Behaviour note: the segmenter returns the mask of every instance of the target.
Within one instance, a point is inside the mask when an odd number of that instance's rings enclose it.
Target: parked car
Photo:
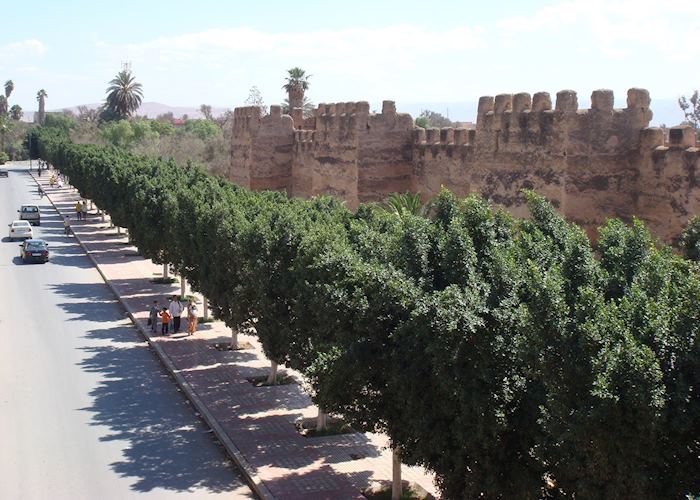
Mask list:
[[[33,238],[33,230],[29,222],[24,220],[14,220],[9,226],[9,235],[10,241],[23,238],[25,239],[29,239]]]
[[[47,263],[49,259],[49,254],[48,245],[44,240],[38,239],[27,239],[20,246],[20,257],[24,263],[33,262]]]
[[[40,211],[38,206],[34,205],[22,205],[18,213],[20,213],[20,220],[24,220],[29,221],[30,224],[38,226],[40,225]]]
[[[9,177],[9,173],[7,169],[0,169],[0,177]]]

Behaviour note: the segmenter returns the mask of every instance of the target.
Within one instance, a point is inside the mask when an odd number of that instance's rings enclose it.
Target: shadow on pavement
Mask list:
[[[180,393],[162,366],[131,324],[113,324],[124,319],[124,309],[109,297],[112,293],[101,283],[65,283],[51,286],[51,291],[67,300],[58,305],[78,319],[88,320],[101,327],[86,331],[84,337],[88,344],[99,343],[79,348],[87,355],[78,364],[82,370],[99,375],[96,386],[90,393],[92,404],[79,410],[92,414],[91,425],[105,427],[103,441],[118,441],[122,449],[120,459],[110,464],[113,470],[122,477],[134,479],[130,489],[140,492],[163,489],[175,492],[191,491],[196,488],[216,492],[229,492],[241,487],[242,481],[234,467],[213,437],[197,418],[189,404]]]
[[[145,346],[125,347],[110,347],[83,348],[91,356],[79,364],[83,370],[100,374],[103,378],[99,386],[89,394],[95,399],[92,405],[81,410],[93,413],[93,425],[106,426],[109,430],[103,441],[124,441],[129,444],[123,450],[123,459],[110,465],[119,476],[138,479],[131,487],[136,491],[146,492],[158,488],[185,492],[195,487],[217,492],[230,491],[239,486],[234,468],[201,423],[196,420],[189,405],[176,393],[172,380],[164,373]],[[108,330],[116,337],[123,337],[118,328],[92,331],[88,335],[103,339],[109,337]]]

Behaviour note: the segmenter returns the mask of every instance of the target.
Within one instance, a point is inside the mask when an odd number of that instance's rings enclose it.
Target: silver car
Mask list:
[[[33,230],[29,222],[24,220],[14,220],[9,226],[9,237],[10,241],[14,241],[16,239],[29,239],[33,238]]]

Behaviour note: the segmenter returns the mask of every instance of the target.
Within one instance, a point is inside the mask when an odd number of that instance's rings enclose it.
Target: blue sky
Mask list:
[[[0,80],[13,79],[16,89],[10,100],[28,110],[36,109],[35,92],[42,87],[48,92],[48,110],[104,100],[106,84],[127,60],[144,88],[144,100],[192,107],[204,103],[231,108],[244,102],[252,85],[258,85],[267,104],[279,103],[284,97],[281,87],[286,69],[299,65],[312,74],[309,96],[313,102],[368,100],[375,109],[383,99],[395,99],[398,104],[423,103],[454,103],[452,114],[466,119],[459,103],[473,103],[481,96],[504,92],[577,90],[582,108],[594,88],[613,88],[617,106],[623,108],[628,87],[647,87],[653,99],[673,99],[700,87],[700,1],[586,0],[514,2],[456,1],[429,2],[361,0],[351,2],[289,1],[130,1],[114,2],[74,1],[52,2],[39,0],[26,4],[13,2],[3,7],[4,21],[0,39]]]

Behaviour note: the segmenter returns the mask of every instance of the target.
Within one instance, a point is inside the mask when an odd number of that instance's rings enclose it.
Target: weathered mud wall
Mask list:
[[[272,107],[270,115],[262,117],[259,108],[251,107],[235,109],[230,180],[251,188],[284,190],[291,195],[307,197],[327,193],[343,198],[351,208],[361,202],[382,200],[392,192],[416,191],[429,199],[443,186],[462,196],[477,191],[521,216],[527,215],[521,190],[530,187],[550,199],[565,216],[583,225],[592,236],[606,218],[616,216],[628,220],[635,216],[646,220],[657,235],[667,241],[677,236],[689,216],[700,212],[700,181],[696,176],[700,158],[693,129],[680,127],[672,129],[667,143],[661,130],[647,127],[652,116],[648,91],[641,89],[630,89],[625,109],[613,109],[613,93],[608,90],[593,91],[590,109],[578,110],[577,93],[567,90],[557,93],[554,107],[548,93],[487,96],[479,100],[476,129],[415,129],[411,115],[397,113],[393,101],[384,101],[381,113],[370,113],[368,102],[321,104],[311,118],[282,116],[279,107]]]

